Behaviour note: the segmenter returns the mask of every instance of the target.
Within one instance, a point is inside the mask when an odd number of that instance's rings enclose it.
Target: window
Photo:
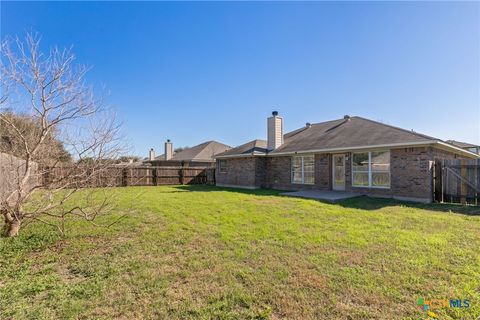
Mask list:
[[[219,160],[219,172],[222,173],[226,173],[227,171],[227,160]]]
[[[369,153],[357,153],[353,155],[352,174],[352,186],[369,187]]]
[[[374,152],[354,153],[352,158],[352,186],[359,187],[382,188],[390,188],[390,151],[382,151],[380,152]]]
[[[477,147],[472,147],[467,150],[473,153],[478,154],[479,153],[477,149]]]
[[[296,156],[292,157],[292,170],[291,168],[292,178],[291,176],[292,183],[299,184],[314,184],[314,155],[308,156]]]
[[[390,152],[389,151],[385,152],[371,152],[371,187],[377,187],[390,188]]]

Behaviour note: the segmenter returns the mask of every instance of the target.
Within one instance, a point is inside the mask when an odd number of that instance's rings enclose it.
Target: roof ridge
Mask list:
[[[289,139],[303,132],[308,129],[312,126],[324,125],[329,123],[343,120],[346,120],[341,118],[339,119],[329,120],[327,121],[315,123],[310,123],[310,127],[305,126],[289,132],[285,134],[284,133],[284,137],[289,138]],[[332,127],[325,130],[324,132],[326,132],[333,129],[346,122],[347,121],[344,121]]]
[[[285,137],[290,138],[304,131],[309,128],[306,126],[301,128],[300,128],[292,131],[285,134],[284,135],[284,139]]]
[[[413,134],[420,137],[429,139],[430,140],[435,140],[444,141],[435,137],[430,136],[410,130],[404,129],[393,125],[387,124],[381,122],[358,116],[353,116],[350,118],[355,118],[371,122],[377,124],[381,125],[395,129],[412,134]]]
[[[325,133],[335,129],[341,126],[349,121],[349,117],[348,119],[343,119],[343,121],[337,124],[332,127],[329,128],[324,131]],[[341,120],[340,118],[339,120]]]
[[[317,125],[325,124],[331,122],[339,121],[341,120],[345,120],[344,118],[340,118],[338,119],[328,120],[326,121],[314,123],[311,123],[312,126]]]

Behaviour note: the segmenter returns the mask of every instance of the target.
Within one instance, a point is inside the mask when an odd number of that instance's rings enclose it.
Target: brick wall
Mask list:
[[[332,190],[332,156],[329,154],[315,154],[315,181],[316,189],[325,190]]]
[[[365,188],[352,186],[351,163],[353,154],[349,153],[346,162],[346,191],[355,192],[372,195],[394,197],[407,199],[412,198],[423,201],[428,201],[431,197],[431,170],[430,166],[431,154],[428,148],[405,148],[401,149],[394,149],[390,150],[390,161],[391,185],[389,189],[377,188]]]
[[[414,148],[408,148],[394,149],[390,150],[390,157],[391,187],[388,189],[370,188],[352,187],[351,178],[351,153],[348,154],[348,160],[346,160],[346,191],[356,192],[364,194],[393,197],[400,199],[428,202],[432,200],[432,161],[437,158],[455,158],[455,154],[430,147],[418,147]]]
[[[309,185],[295,184],[291,183],[291,156],[279,156],[266,158],[266,166],[267,170],[265,187],[283,190],[298,190],[307,189],[330,190],[332,181],[331,168],[331,155],[327,154],[315,154],[315,185]]]
[[[255,187],[260,187],[265,188],[266,186],[267,166],[267,158],[263,157],[256,157],[255,160]]]
[[[288,190],[298,188],[298,186],[290,184],[291,178],[291,157],[268,157],[266,160],[267,173],[266,176],[266,187],[283,190]]]
[[[266,163],[265,158],[257,157],[244,157],[242,158],[235,158],[225,159],[227,164],[227,170],[225,173],[221,173],[218,169],[218,162],[217,160],[216,180],[216,184],[220,186],[234,186],[250,188],[255,188],[264,187],[265,185]]]

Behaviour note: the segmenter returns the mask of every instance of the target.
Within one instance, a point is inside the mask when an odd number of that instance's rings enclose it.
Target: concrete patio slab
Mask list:
[[[281,193],[280,195],[287,196],[304,198],[309,199],[313,199],[335,203],[335,202],[351,198],[362,196],[362,194],[349,192],[339,191],[331,191],[309,190],[305,190],[303,191],[298,191]]]

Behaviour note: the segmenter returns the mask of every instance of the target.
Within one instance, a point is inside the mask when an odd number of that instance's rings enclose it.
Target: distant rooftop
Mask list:
[[[234,148],[220,154],[222,156],[243,155],[248,156],[256,154],[266,154],[267,152],[267,141],[263,140],[256,139]]]
[[[215,141],[208,141],[198,145],[185,149],[179,152],[174,152],[173,157],[168,161],[194,161],[203,162],[214,161],[216,155],[230,149],[231,147],[222,143]],[[164,161],[164,154],[155,157],[155,161]]]
[[[480,147],[479,145],[472,144],[470,143],[462,142],[454,140],[447,140],[446,142],[455,146],[462,148],[473,148]]]

